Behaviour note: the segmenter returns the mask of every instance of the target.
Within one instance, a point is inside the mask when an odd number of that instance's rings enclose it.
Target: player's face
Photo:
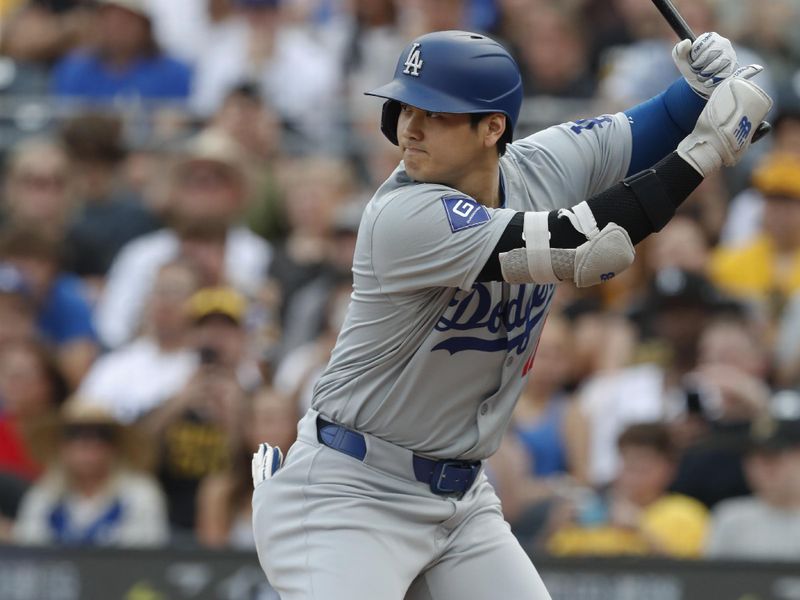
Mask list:
[[[462,187],[458,184],[478,166],[482,165],[493,152],[496,157],[496,152],[493,147],[487,147],[483,128],[471,126],[470,116],[466,114],[436,113],[426,111],[404,104],[401,108],[397,127],[398,141],[406,171],[415,181],[446,184],[456,188]]]

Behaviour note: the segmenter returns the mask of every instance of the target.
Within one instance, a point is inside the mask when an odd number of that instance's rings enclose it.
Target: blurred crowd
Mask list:
[[[351,293],[351,262],[361,210],[373,191],[395,169],[399,153],[379,132],[380,102],[361,93],[388,80],[405,42],[427,30],[462,29],[485,31],[511,48],[523,72],[527,100],[518,137],[550,123],[624,109],[657,94],[679,75],[669,56],[675,38],[648,0],[0,0],[0,541],[28,544],[137,546],[190,545],[252,549],[250,455],[263,439],[287,451],[336,338]],[[635,266],[607,284],[586,290],[560,286],[527,384],[502,447],[486,467],[512,528],[528,550],[559,555],[643,555],[800,560],[800,0],[686,0],[678,3],[695,32],[718,31],[734,40],[741,63],[759,62],[767,67],[759,82],[776,98],[772,135],[755,146],[743,165],[707,179],[668,226],[639,247]]]

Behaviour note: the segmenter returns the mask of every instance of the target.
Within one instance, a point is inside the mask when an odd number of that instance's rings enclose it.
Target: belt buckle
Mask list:
[[[443,460],[437,462],[434,467],[430,483],[430,488],[433,493],[439,495],[462,495],[467,491],[474,481],[479,465],[469,464],[461,461]],[[459,471],[464,477],[458,477],[458,473],[453,473],[453,471]]]

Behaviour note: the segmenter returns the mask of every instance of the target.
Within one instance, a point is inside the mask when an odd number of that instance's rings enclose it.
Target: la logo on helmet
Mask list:
[[[404,64],[405,68],[402,73],[418,77],[424,61],[421,59],[420,52],[420,43],[413,43],[406,60]]]

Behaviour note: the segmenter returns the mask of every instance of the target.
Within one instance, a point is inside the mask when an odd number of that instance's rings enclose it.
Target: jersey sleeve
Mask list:
[[[610,187],[625,177],[631,160],[632,137],[630,124],[625,114],[619,113],[612,115],[604,115],[589,119],[583,119],[554,126],[512,143],[513,151],[520,154],[523,161],[533,164],[539,174],[546,173],[545,187],[564,199],[562,207],[566,208],[575,204],[574,198],[586,199]]]
[[[393,294],[435,287],[453,287],[467,289],[471,287],[516,211],[509,209],[492,209],[463,194],[447,188],[419,185],[423,190],[403,191],[368,209],[367,220],[372,270],[382,293]]]

